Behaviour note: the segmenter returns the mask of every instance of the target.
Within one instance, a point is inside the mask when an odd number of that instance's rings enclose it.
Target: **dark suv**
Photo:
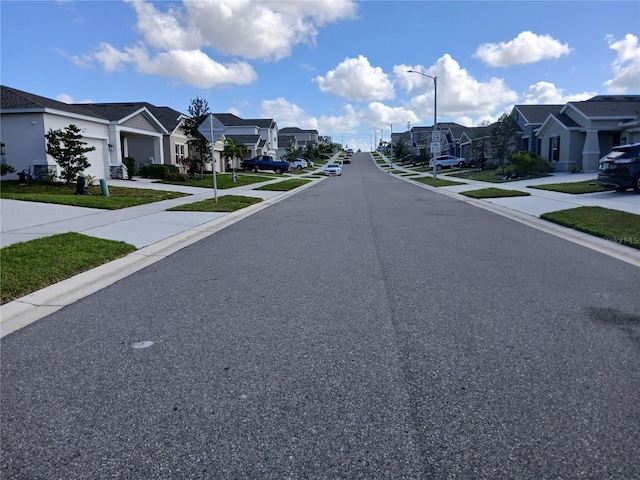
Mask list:
[[[636,193],[640,193],[640,143],[632,144],[614,147],[613,150],[599,161],[599,173],[597,179],[598,184],[606,188],[614,188],[618,191],[624,191],[632,187]]]

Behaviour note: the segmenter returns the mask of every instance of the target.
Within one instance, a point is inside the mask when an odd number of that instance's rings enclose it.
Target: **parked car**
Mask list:
[[[597,179],[598,184],[606,188],[614,188],[618,191],[624,191],[632,187],[636,193],[640,193],[640,143],[635,143],[626,145],[614,147],[611,152],[599,160],[599,171]]]
[[[352,154],[348,152],[343,160],[343,164],[351,164],[352,160]]]
[[[313,162],[310,162],[303,158],[297,158],[293,161],[290,161],[290,168],[294,169],[301,170],[310,166],[313,167]]]
[[[443,168],[450,168],[455,167],[462,168],[466,167],[468,161],[464,158],[456,157],[452,155],[441,155],[430,161],[429,167],[433,169],[434,163],[437,170],[441,170]]]
[[[418,154],[410,154],[403,157],[399,160],[399,163],[410,163],[413,165],[415,165],[421,162],[421,156]]]
[[[342,169],[340,165],[338,164],[332,163],[334,164],[329,164],[325,167],[324,171],[324,175],[326,176],[335,175],[339,176],[342,175]]]
[[[283,161],[276,161],[273,157],[266,155],[260,155],[253,158],[243,160],[241,166],[242,170],[253,170],[257,173],[260,170],[273,170],[276,174],[280,174],[289,170],[289,162]]]

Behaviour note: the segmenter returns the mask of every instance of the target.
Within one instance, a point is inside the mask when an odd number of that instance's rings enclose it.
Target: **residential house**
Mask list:
[[[278,149],[276,154],[277,158],[281,159],[285,157],[290,151],[296,151],[299,147],[296,135],[294,134],[282,134],[280,129],[278,140]]]
[[[562,104],[546,104],[540,105],[530,104],[514,105],[510,115],[513,119],[522,133],[518,150],[523,151],[528,151],[541,156],[541,142],[537,135],[538,130],[550,115],[555,114],[559,114],[563,106]]]
[[[249,151],[249,156],[266,155],[277,157],[278,145],[278,138],[279,134],[277,124],[273,119],[243,119],[231,113],[215,113],[214,115],[225,127],[225,137],[230,138],[237,143],[242,143],[246,145]]]
[[[97,178],[123,178],[127,173],[123,167],[123,158],[134,157],[138,165],[160,163],[179,165],[188,153],[186,136],[179,127],[186,116],[168,107],[158,107],[145,102],[68,104],[8,87],[2,86],[0,114],[2,122],[2,141],[5,145],[5,160],[16,169],[15,177],[24,170],[38,180],[59,175],[59,168],[56,162],[46,154],[45,134],[51,129],[63,129],[72,124],[81,128],[84,142],[96,149],[86,154],[91,167],[84,173]],[[221,151],[223,147],[220,143],[216,148]]]
[[[398,132],[392,133],[391,138],[391,142],[394,148],[400,141],[404,144],[406,149],[411,150],[411,142],[412,144],[411,135],[411,131],[407,131],[403,132]]]
[[[488,138],[489,126],[483,126],[481,127],[466,127],[462,132],[458,140],[458,145],[459,157],[474,161],[478,165],[480,162],[482,153],[484,150],[485,159],[490,159],[490,150],[488,147]]]
[[[0,123],[1,141],[4,147],[3,161],[12,166],[17,171],[5,177],[9,179],[17,179],[19,173],[25,172],[36,179],[45,179],[51,176],[57,176],[59,172],[58,164],[47,155],[45,134],[51,129],[56,130],[65,128],[72,124],[80,128],[85,142],[96,149],[86,155],[91,165],[86,173],[92,176],[102,178],[111,178],[112,173],[121,172],[121,163],[117,162],[110,133],[110,122],[106,117],[95,114],[84,106],[67,104],[2,85],[0,89]]]
[[[279,130],[279,142],[278,157],[281,158],[287,153],[288,148],[298,149],[297,148],[305,149],[309,146],[314,147],[318,146],[319,140],[318,131],[312,129],[304,130],[297,127],[286,127]],[[295,137],[295,141],[291,140]]]
[[[537,136],[540,140],[540,154],[558,171],[570,171],[573,165],[586,171],[597,171],[598,161],[614,146],[631,142],[640,139],[640,95],[599,95],[585,101],[569,102],[557,113],[551,113],[537,131]]]
[[[436,131],[441,132],[441,144],[440,153],[460,156],[460,139],[466,128],[459,124],[452,122],[440,122],[436,124]],[[425,152],[429,157],[432,140],[433,126],[428,127],[415,126],[411,128],[410,145],[414,153],[422,155]]]

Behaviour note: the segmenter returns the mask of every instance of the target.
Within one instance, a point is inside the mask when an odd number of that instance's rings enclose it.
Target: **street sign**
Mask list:
[[[223,135],[226,129],[225,125],[218,119],[212,114],[209,114],[201,124],[198,128],[198,132],[202,134],[209,142],[214,143],[220,139]]]
[[[202,122],[198,128],[198,132],[202,134],[210,142],[211,148],[211,155],[214,191],[214,199],[216,203],[218,202],[217,189],[216,163],[215,150],[215,143],[219,140],[224,139],[224,132],[227,130],[224,124],[212,114],[209,114],[206,119]]]
[[[441,150],[441,143],[439,142],[431,142],[430,148],[430,152],[433,153],[439,153]]]
[[[432,133],[432,137],[431,139],[433,143],[440,143],[441,141],[441,132],[439,131],[435,131],[433,132]]]

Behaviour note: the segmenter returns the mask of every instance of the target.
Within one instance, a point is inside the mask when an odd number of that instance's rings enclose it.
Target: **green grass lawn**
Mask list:
[[[276,191],[289,191],[309,183],[313,180],[298,178],[297,179],[293,179],[285,180],[280,182],[264,185],[256,188],[253,190]]]
[[[584,206],[575,208],[542,214],[541,218],[570,228],[638,249],[640,249],[640,216],[625,212],[597,207],[588,207]]]
[[[467,170],[450,172],[448,175],[473,180],[495,183],[505,183],[507,182],[523,180],[523,178],[504,179],[500,169],[495,169],[493,170]],[[550,176],[550,174],[539,174],[535,175],[532,175],[526,178],[540,178]]]
[[[109,187],[109,196],[102,196],[100,185],[89,187],[89,195],[75,195],[76,185],[59,185],[42,182],[26,185],[19,185],[17,181],[2,181],[0,185],[0,198],[67,205],[101,209],[115,210],[190,195],[185,193],[138,188],[120,187]]]
[[[272,180],[276,177],[276,173],[270,174],[257,174],[250,172],[238,171],[236,177],[236,182],[233,181],[233,175],[230,173],[216,174],[216,185],[218,189],[225,189],[255,184]],[[188,182],[160,181],[157,183],[196,187],[203,188],[213,188],[213,174],[207,174],[201,179],[200,175],[195,174],[192,180]]]
[[[441,178],[437,178],[435,181],[430,175],[426,177],[422,177],[413,179],[414,180],[421,183],[435,187],[452,186],[457,185],[461,185],[461,182],[456,182]]]
[[[511,197],[520,196],[530,196],[529,193],[516,190],[509,190],[491,187],[490,188],[486,188],[462,192],[459,192],[463,195],[478,199],[491,198]]]
[[[531,186],[527,187],[543,190],[554,191],[563,193],[576,194],[593,193],[611,190],[598,185],[596,179],[578,182],[550,184]]]
[[[1,300],[2,304],[36,291],[85,271],[126,255],[136,250],[134,246],[126,243],[96,238],[76,233],[65,233],[10,245],[1,249],[0,275],[2,279],[1,290]]]
[[[236,211],[254,204],[261,202],[261,198],[232,195],[219,196],[217,204],[213,198],[167,209],[167,211],[205,212],[229,212]]]

